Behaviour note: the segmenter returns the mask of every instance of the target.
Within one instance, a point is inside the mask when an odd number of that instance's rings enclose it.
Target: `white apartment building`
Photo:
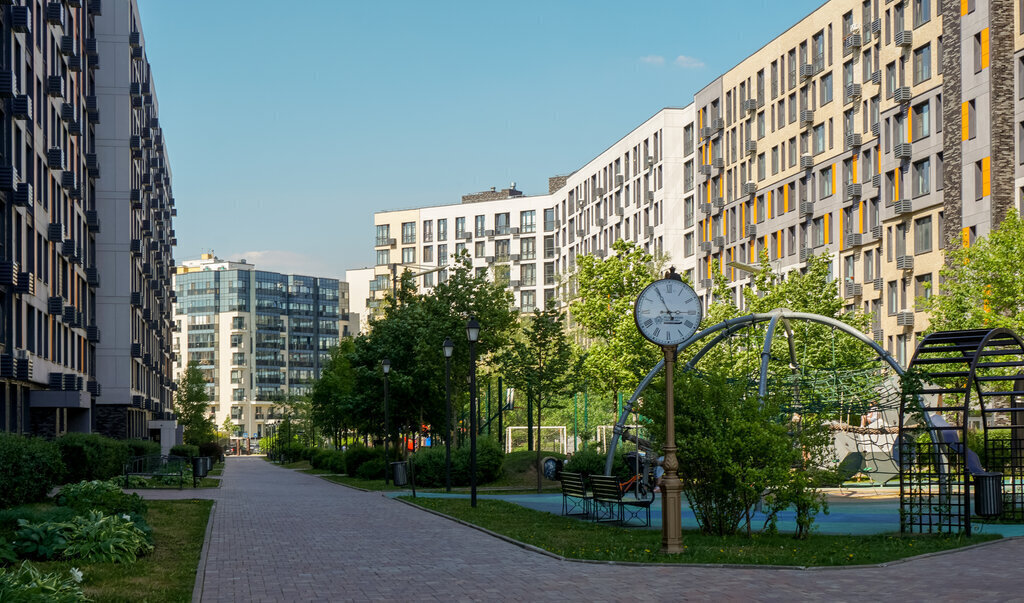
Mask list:
[[[691,107],[663,109],[572,174],[550,178],[548,195],[525,196],[514,187],[463,196],[462,203],[375,213],[376,266],[370,286],[369,312],[393,285],[392,276],[411,269],[421,290],[427,291],[447,276],[444,266],[465,250],[477,270],[489,269],[490,276],[508,284],[515,297],[514,306],[523,311],[546,308],[552,301],[569,299],[573,295],[564,276],[573,273],[578,255],[595,254],[605,258],[616,238],[634,241],[650,252],[664,254],[679,272],[694,274],[694,111]]]

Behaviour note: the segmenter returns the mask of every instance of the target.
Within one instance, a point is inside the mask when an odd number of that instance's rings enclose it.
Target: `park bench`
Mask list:
[[[561,471],[560,477],[563,507],[563,515],[580,515],[585,517],[589,515],[590,511],[590,497],[587,493],[583,476],[579,473]]]
[[[184,469],[188,461],[185,457],[170,455],[147,455],[132,457],[125,465],[124,473],[125,481],[125,488],[129,487],[129,476],[172,478],[177,477],[178,488],[182,489],[183,485]]]
[[[591,504],[591,515],[594,521],[611,521],[625,525],[634,518],[639,519],[642,512],[646,512],[646,526],[651,526],[650,513],[650,508],[655,496],[653,491],[650,498],[637,498],[631,495],[624,496],[620,482],[616,476],[591,475],[589,479],[593,498]],[[625,518],[628,512],[629,518]]]

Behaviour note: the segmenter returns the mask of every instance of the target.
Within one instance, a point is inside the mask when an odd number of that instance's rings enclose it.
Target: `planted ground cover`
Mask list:
[[[52,561],[32,564],[41,572],[68,575],[72,568],[77,568],[82,574],[81,587],[86,596],[98,602],[185,602],[190,601],[212,501],[194,500],[177,501],[147,501],[148,510],[146,520],[152,529],[153,551],[132,563],[85,563],[81,561]]]
[[[901,536],[897,534],[854,536],[811,534],[807,539],[797,541],[789,534],[756,534],[752,536],[714,536],[686,530],[683,535],[685,551],[682,555],[660,555],[661,529],[641,529],[602,525],[528,509],[504,501],[480,500],[474,510],[467,499],[400,498],[568,558],[595,560],[635,562],[815,566],[834,566],[884,563],[916,555],[952,549],[997,539],[997,535],[977,535],[971,538],[939,535]]]

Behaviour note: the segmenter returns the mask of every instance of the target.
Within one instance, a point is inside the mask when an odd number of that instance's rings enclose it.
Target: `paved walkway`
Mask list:
[[[1009,540],[963,552],[930,557],[884,567],[846,569],[793,570],[611,565],[561,561],[530,551],[374,493],[363,493],[251,457],[228,457],[221,488],[214,490],[145,492],[152,497],[175,498],[210,497],[217,501],[207,553],[197,575],[199,602],[390,600],[515,600],[527,601],[698,600],[794,600],[865,601],[1024,600],[1024,539]]]

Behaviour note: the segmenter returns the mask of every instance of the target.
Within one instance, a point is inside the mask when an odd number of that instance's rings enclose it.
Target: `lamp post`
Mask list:
[[[451,392],[450,381],[450,362],[454,349],[454,345],[450,338],[446,337],[443,343],[443,352],[445,357],[446,373],[445,386],[446,384],[446,435],[445,440],[446,462],[446,472],[445,476],[446,492],[451,492],[451,458],[452,418]]]
[[[477,403],[476,380],[476,362],[475,345],[479,338],[480,324],[472,315],[466,325],[466,331],[470,352],[470,470],[471,492],[471,507],[476,507],[477,499]]]
[[[384,377],[384,403],[385,425],[384,443],[385,461],[385,486],[389,485],[388,466],[388,441],[390,434],[389,411],[389,388],[388,377],[391,367],[390,360],[386,358],[382,360],[381,365]]]

